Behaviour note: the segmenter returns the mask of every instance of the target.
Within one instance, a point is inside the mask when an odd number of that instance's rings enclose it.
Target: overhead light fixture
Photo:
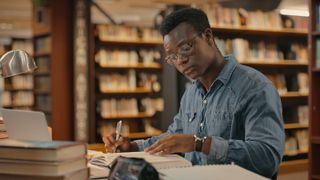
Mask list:
[[[309,16],[309,12],[307,10],[303,10],[289,9],[281,9],[280,12],[281,15],[297,16],[309,17],[307,16]]]

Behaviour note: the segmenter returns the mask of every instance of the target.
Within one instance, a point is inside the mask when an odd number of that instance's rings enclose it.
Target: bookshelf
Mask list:
[[[93,46],[90,56],[91,62],[90,68],[91,74],[90,80],[95,84],[90,86],[91,112],[91,133],[90,142],[101,142],[101,137],[114,130],[115,124],[118,120],[123,120],[124,124],[123,134],[132,139],[146,138],[152,136],[158,135],[162,132],[158,129],[163,109],[162,86],[162,79],[161,75],[162,71],[161,52],[161,38],[157,31],[151,28],[145,27],[137,27],[122,25],[96,24],[92,26],[91,39]]]
[[[33,33],[33,38],[34,56],[38,69],[33,73],[34,83],[34,105],[33,109],[44,112],[49,125],[52,127],[53,140],[73,140],[73,130],[72,126],[73,122],[72,89],[72,35],[72,13],[72,2],[60,0],[49,0],[47,1],[33,1],[33,17],[32,21]]]
[[[28,74],[24,74],[4,79],[4,91],[2,95],[2,107],[7,108],[22,109],[29,110],[33,108],[34,104],[33,77],[31,73],[26,73]],[[31,55],[33,55],[32,38],[19,38],[7,37],[7,44],[2,44],[1,53],[2,54],[7,51],[14,49],[21,49],[27,51]]]
[[[309,136],[310,140],[309,146],[310,148],[309,154],[310,158],[309,163],[309,179],[315,180],[320,178],[320,153],[319,155],[320,147],[320,117],[319,113],[320,103],[320,96],[319,98],[320,86],[319,84],[320,80],[320,73],[319,69],[320,65],[320,8],[320,0],[309,0],[309,9],[310,19],[308,39],[309,51],[310,56],[309,59],[309,71],[310,87],[311,85],[309,98],[310,104],[310,132]]]
[[[264,12],[260,11],[249,11],[215,6],[210,14],[209,19],[212,26],[213,33],[216,38],[216,44],[223,54],[233,54],[241,64],[249,66],[254,68],[265,74],[277,88],[281,98],[283,109],[284,126],[286,135],[286,146],[282,163],[279,171],[280,173],[290,171],[290,167],[298,169],[300,168],[306,170],[306,166],[308,157],[308,133],[309,129],[308,104],[309,91],[308,82],[308,50],[307,46],[308,30],[308,18],[298,17],[281,16],[277,11]],[[289,20],[291,23],[284,23]]]

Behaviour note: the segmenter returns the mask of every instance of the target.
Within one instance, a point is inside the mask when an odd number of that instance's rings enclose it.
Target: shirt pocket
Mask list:
[[[231,124],[233,119],[232,113],[231,112],[223,111],[212,111],[208,117],[207,121],[208,125],[208,127],[207,131],[209,136],[218,136],[227,139],[231,138],[230,137]]]
[[[183,119],[184,123],[182,124],[184,125],[183,129],[183,133],[186,134],[196,134],[197,126],[198,128],[197,122],[199,122],[199,117],[200,113],[196,112],[186,112],[185,114],[184,112]]]

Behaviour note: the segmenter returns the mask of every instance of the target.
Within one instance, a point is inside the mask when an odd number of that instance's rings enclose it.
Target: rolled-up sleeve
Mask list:
[[[180,133],[184,132],[183,131],[181,120],[182,116],[181,117],[182,112],[181,108],[178,113],[175,116],[172,124],[169,126],[167,131],[163,133],[158,136],[154,136],[150,138],[144,140],[142,139],[133,141],[136,142],[139,148],[139,151],[142,151],[147,147],[151,145],[157,141],[157,140],[170,134]]]
[[[264,176],[269,177],[273,176],[277,170],[283,155],[284,143],[285,137],[283,123],[281,101],[276,89],[270,83],[265,83],[262,87],[249,92],[245,99],[244,98],[239,102],[240,104],[235,114],[240,122],[244,124],[244,140],[230,139],[227,140],[220,137],[213,136],[212,139],[211,148],[208,157],[208,164],[219,162],[220,163],[229,163],[233,162],[241,166]]]

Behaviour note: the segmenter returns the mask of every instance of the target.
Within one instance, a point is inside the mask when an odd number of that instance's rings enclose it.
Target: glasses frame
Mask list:
[[[183,58],[187,58],[191,56],[194,50],[195,40],[196,38],[202,34],[202,32],[199,32],[194,35],[188,40],[178,46],[178,50],[177,53],[173,53],[165,57],[165,62],[169,64],[169,65],[173,65],[181,59]],[[184,51],[180,49],[185,45],[190,43],[192,43],[192,46],[190,52],[186,53],[180,53]]]

